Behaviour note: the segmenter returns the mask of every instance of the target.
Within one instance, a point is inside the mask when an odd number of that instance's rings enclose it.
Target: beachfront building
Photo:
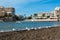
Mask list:
[[[55,13],[57,17],[59,15],[60,17],[60,7],[56,7],[55,9]]]
[[[42,12],[38,14],[39,15],[33,18],[37,19],[42,19],[47,18],[45,16],[45,12]]]
[[[11,7],[8,7],[6,8],[2,6],[0,6],[0,16],[4,16],[5,14],[5,13],[13,15],[15,15],[15,8]]]
[[[0,20],[8,20],[8,19],[12,21],[13,19],[14,14],[15,16],[15,8],[11,7],[6,7],[8,8],[1,6],[0,7]]]
[[[6,12],[5,11],[4,7],[0,6],[0,17],[4,16]]]
[[[57,16],[60,16],[60,7],[56,7],[54,11],[48,12],[42,12],[39,14],[37,15],[40,17],[46,17],[53,18],[57,18]]]
[[[45,12],[45,16],[46,18],[50,18],[50,14],[51,15],[49,12]]]
[[[56,17],[54,13],[54,11],[48,13],[50,14],[49,17],[50,15],[50,19],[55,19]]]
[[[11,15],[15,15],[15,8],[11,7],[7,7],[6,9],[5,7],[5,10],[8,16],[10,13]]]
[[[41,19],[45,19],[46,18],[45,13],[46,12],[42,12],[38,15]]]
[[[60,21],[60,7],[56,7],[55,9],[55,13],[57,17],[57,20]]]
[[[45,20],[43,19],[49,19],[53,21],[55,21],[53,20],[57,21],[59,17],[60,20],[60,7],[57,7],[53,10],[55,11],[47,12],[42,12],[37,15],[39,16],[34,17],[35,19],[43,21],[41,19]]]
[[[38,16],[43,17],[45,16],[45,12],[41,12]]]
[[[34,18],[42,19],[41,18],[43,19],[50,18],[54,17],[54,13],[52,12],[40,12],[42,13],[38,14],[38,16]]]

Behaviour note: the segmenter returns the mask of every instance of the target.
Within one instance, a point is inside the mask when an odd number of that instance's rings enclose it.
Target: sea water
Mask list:
[[[0,22],[0,32],[8,31],[21,30],[30,29],[28,30],[33,29],[36,28],[34,29],[39,28],[46,28],[54,26],[60,26],[60,22]]]

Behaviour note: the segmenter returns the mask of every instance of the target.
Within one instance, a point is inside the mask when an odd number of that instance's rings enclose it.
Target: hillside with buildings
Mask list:
[[[0,6],[0,21],[16,21],[20,20],[20,18],[24,17],[21,15],[19,16],[15,14],[15,8],[11,7],[6,7]]]
[[[32,19],[28,20],[30,19],[24,20],[27,21],[59,21],[60,19],[60,7],[56,7],[53,11],[49,12],[41,12],[38,14],[39,13],[35,13],[32,17]]]
[[[0,6],[0,20],[3,21],[13,21],[13,17],[15,14],[15,8],[11,7],[7,7],[7,8]]]
[[[15,8],[11,7],[6,7],[0,6],[0,21],[24,21],[22,20],[27,21],[59,21],[60,19],[60,7],[56,7],[53,11],[49,12],[41,12],[38,14],[39,13],[35,13],[35,14],[24,18],[24,16],[23,15],[19,15],[19,16],[15,14]]]

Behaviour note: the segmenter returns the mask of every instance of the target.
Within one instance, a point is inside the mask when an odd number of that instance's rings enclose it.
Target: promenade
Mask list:
[[[30,19],[25,20],[23,21],[58,21],[58,19],[34,19],[36,20]],[[59,20],[60,20],[60,19],[59,18]]]

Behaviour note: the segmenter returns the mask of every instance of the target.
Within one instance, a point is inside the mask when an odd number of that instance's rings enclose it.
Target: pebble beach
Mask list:
[[[36,29],[26,30],[15,31],[5,32],[0,32],[0,40],[60,40],[60,26],[56,26],[58,27],[54,27],[46,28],[38,29],[34,30]]]

